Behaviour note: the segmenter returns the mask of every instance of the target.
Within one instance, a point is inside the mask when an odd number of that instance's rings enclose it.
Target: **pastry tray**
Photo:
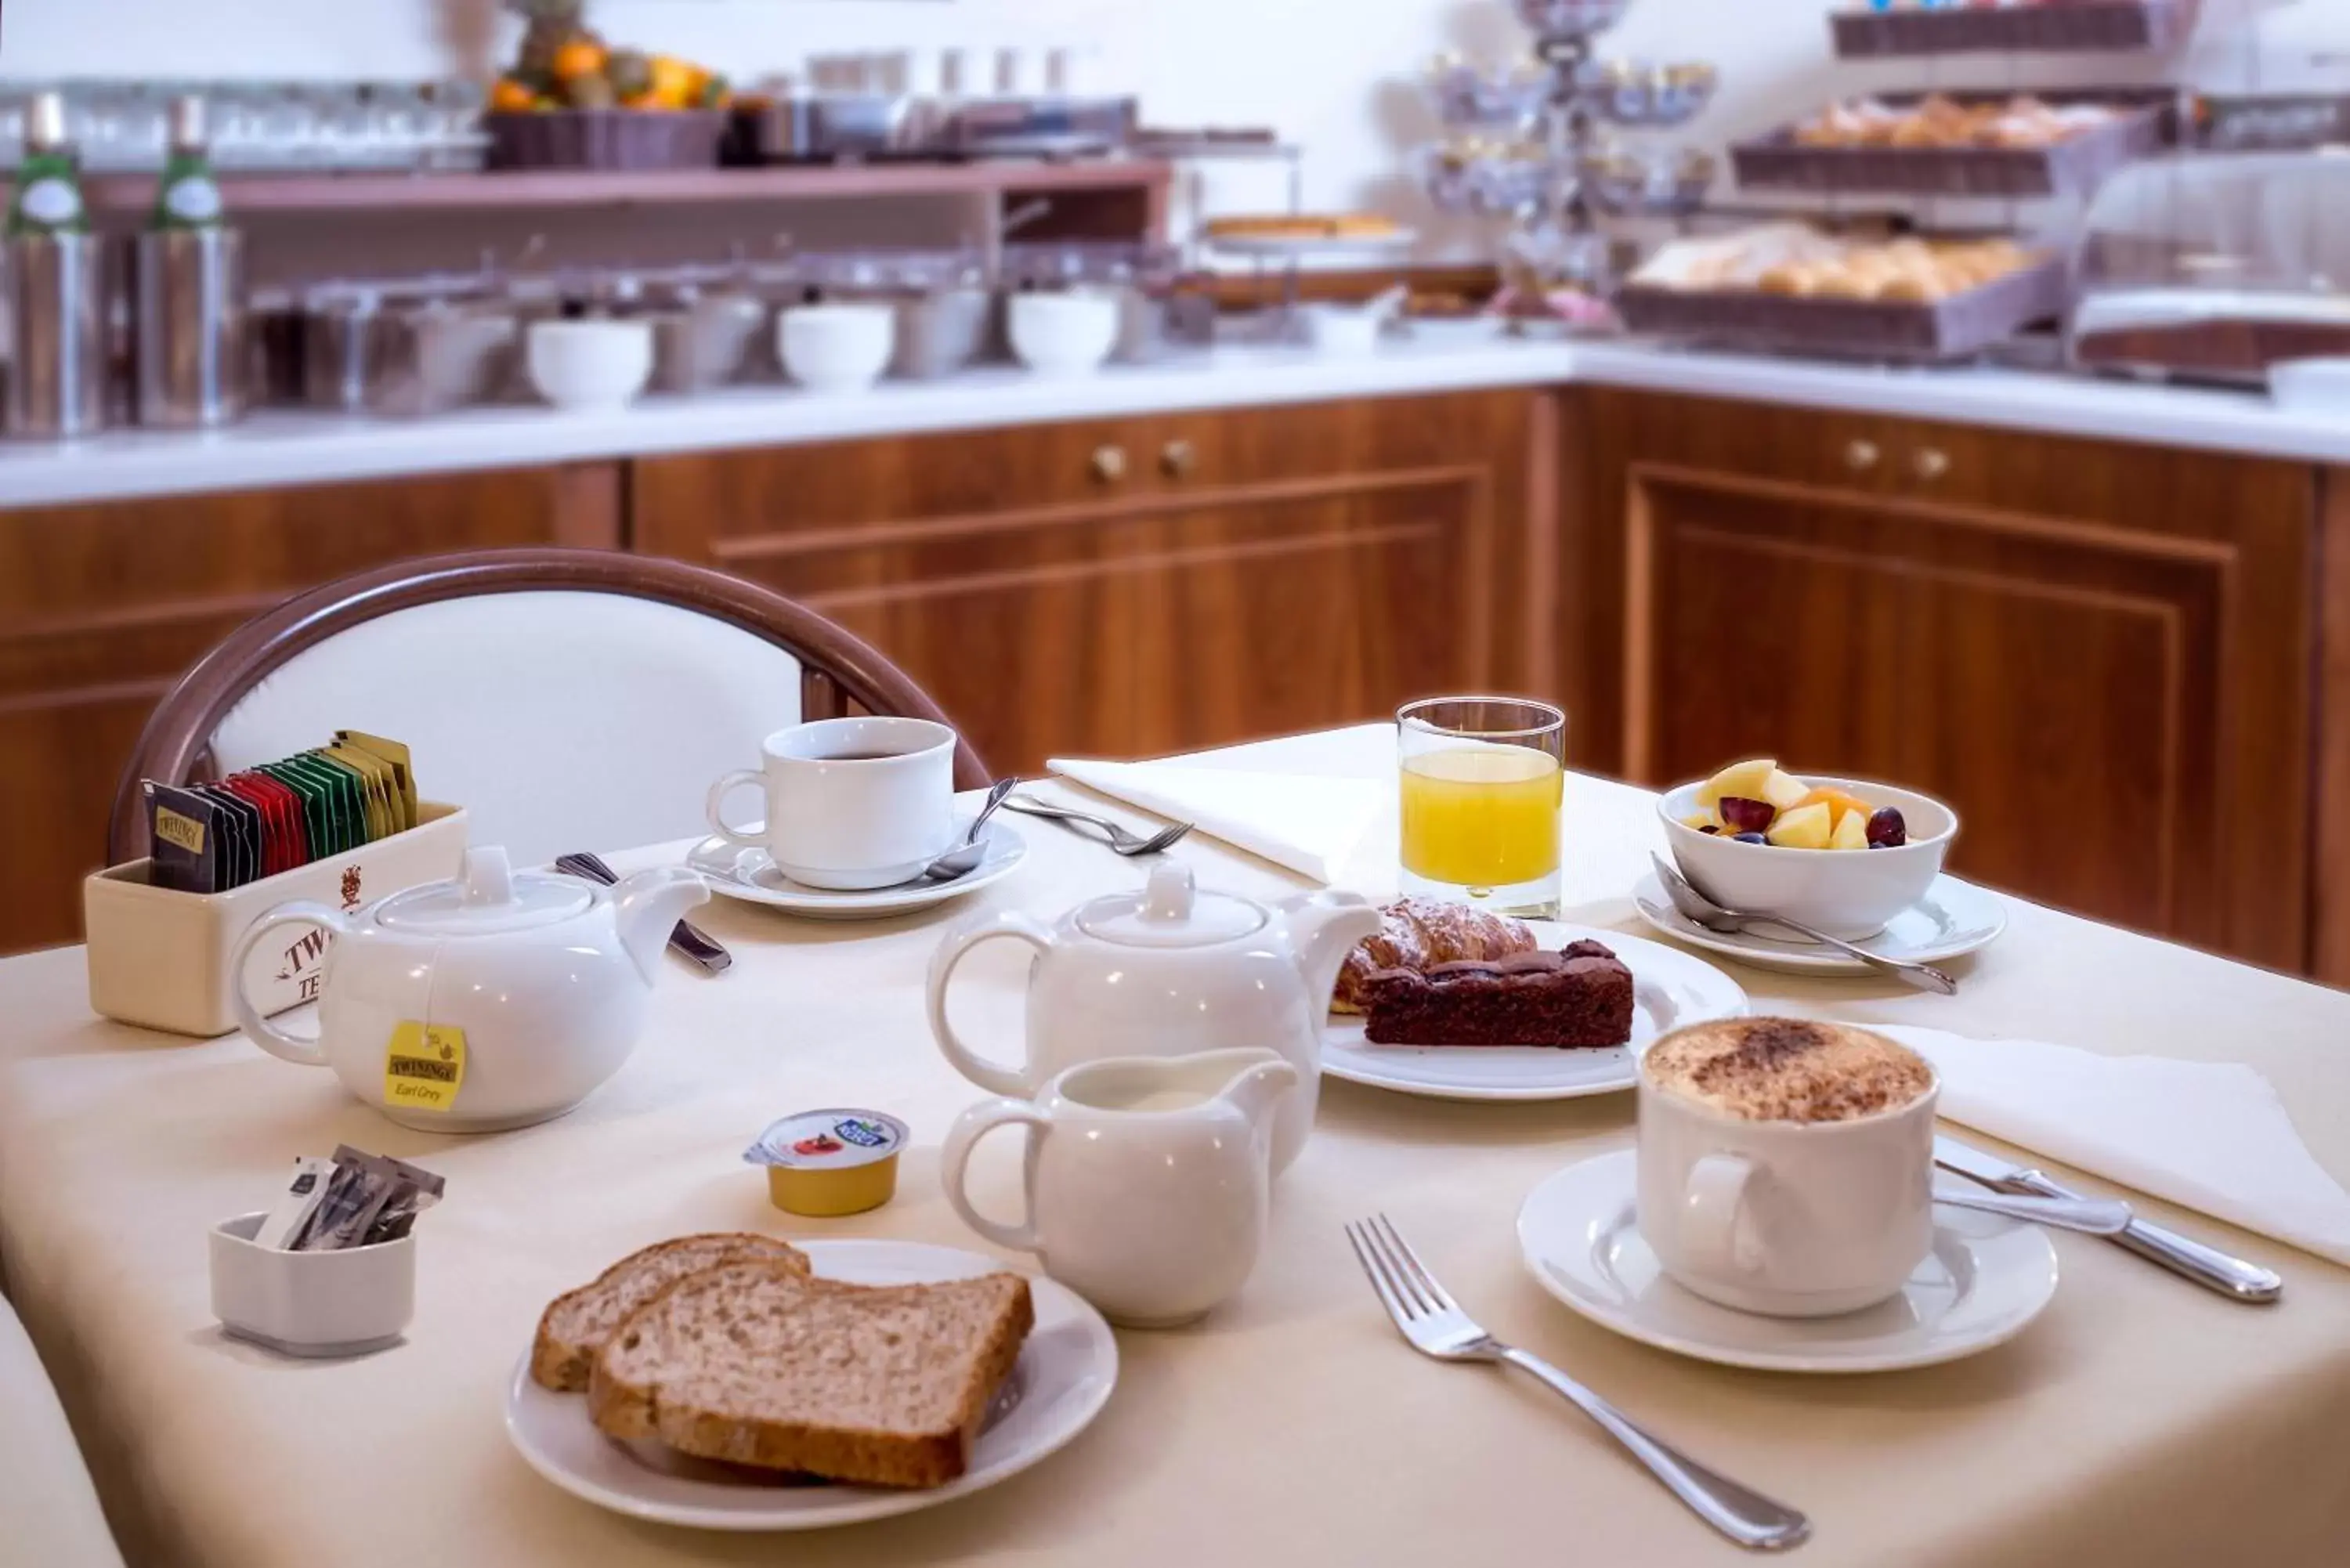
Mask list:
[[[1833,14],[1831,23],[1835,55],[1847,58],[1909,57],[1966,52],[2043,52],[2168,50],[2193,36],[2201,0],[2029,0],[2022,5],[1848,9]]]
[[[2032,198],[2086,192],[2121,166],[2161,149],[2167,139],[2169,98],[2085,95],[2046,99],[2054,107],[2101,102],[2120,111],[2110,121],[2044,148],[1812,146],[1799,142],[1793,126],[1732,146],[1731,158],[1737,182],[1743,188],[1830,193],[1858,192],[1958,197]],[[1945,95],[1963,104],[2007,100],[2009,93],[1960,92]],[[1906,105],[1919,99],[1886,98],[1888,104]]]
[[[1692,290],[1632,284],[1617,291],[1613,303],[1630,331],[1700,346],[1747,351],[1821,355],[1882,362],[1930,362],[1970,357],[2033,321],[2062,316],[2067,298],[2067,269],[2064,257],[2053,255],[1973,289],[1934,302],[1898,302],[1783,295],[1755,290]]]

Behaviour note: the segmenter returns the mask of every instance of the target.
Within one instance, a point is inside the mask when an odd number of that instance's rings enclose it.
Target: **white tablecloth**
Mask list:
[[[992,903],[1051,915],[1090,892],[1139,881],[1139,868],[1043,823],[1022,821],[1029,865],[962,909],[865,926],[805,924],[718,902],[697,917],[738,955],[723,980],[665,974],[649,1037],[621,1074],[569,1117],[517,1133],[459,1140],[401,1130],[347,1096],[328,1074],[276,1062],[236,1037],[199,1044],[109,1024],[88,1013],[78,949],[0,962],[0,1257],[24,1316],[53,1368],[131,1561],[270,1568],[705,1563],[1127,1564],[1721,1563],[1741,1560],[1555,1397],[1515,1377],[1418,1358],[1379,1313],[1339,1233],[1343,1219],[1385,1209],[1492,1330],[1549,1356],[1708,1462],[1810,1511],[1817,1534],[1794,1562],[1856,1568],[2199,1563],[2339,1565],[2350,1528],[2350,1271],[2149,1201],[2147,1211],[2286,1272],[2287,1298],[2272,1310],[2232,1305],[2088,1238],[2059,1237],[2064,1282],[2051,1311],[2013,1344],[1939,1369],[1833,1381],[1730,1371],[1631,1345],[1569,1314],[1519,1270],[1512,1222],[1525,1191],[1562,1163],[1629,1140],[1629,1096],[1544,1105],[1456,1105],[1327,1083],[1316,1137],[1278,1189],[1269,1251],[1241,1298],[1191,1331],[1121,1334],[1122,1381],[1097,1425],[1068,1450],[999,1489],[921,1515],[789,1541],[699,1535],[618,1519],[547,1486],[506,1446],[502,1390],[545,1300],[640,1243],[683,1231],[738,1228],[912,1238],[977,1248],[937,1190],[937,1143],[955,1111],[979,1096],[930,1046],[920,1002],[924,963],[948,920]],[[1963,994],[1945,1001],[1866,981],[1810,981],[1735,969],[1759,1006],[2251,1064],[2274,1081],[2319,1159],[2350,1178],[2350,997],[2020,904],[2005,939],[1960,969]],[[223,1338],[207,1310],[205,1226],[261,1204],[290,1157],[343,1141],[409,1157],[447,1174],[451,1198],[420,1225],[419,1313],[405,1345],[354,1362],[296,1365]],[[791,1108],[847,1104],[890,1110],[914,1129],[897,1200],[876,1214],[824,1223],[777,1215],[739,1151],[768,1117]],[[1627,896],[1658,836],[1644,793],[1580,777],[1568,789],[1568,918],[1638,932]],[[1235,765],[1383,779],[1393,763],[1383,727],[1215,753]],[[1018,954],[985,950],[964,968],[972,1033],[1003,1039],[1017,1020]],[[1212,883],[1267,893],[1288,877],[1196,836],[1176,850]],[[988,1143],[973,1170],[983,1204],[1012,1210],[1017,1139]],[[1376,893],[1393,875],[1391,816],[1345,878]]]

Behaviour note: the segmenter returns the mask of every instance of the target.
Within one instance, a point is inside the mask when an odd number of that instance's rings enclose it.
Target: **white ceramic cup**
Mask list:
[[[784,874],[803,885],[828,890],[867,890],[907,882],[949,847],[954,833],[952,808],[955,732],[942,723],[902,717],[855,717],[812,722],[780,731],[762,742],[762,768],[732,772],[713,784],[706,805],[712,830],[731,844],[764,848]],[[755,783],[763,788],[766,809],[764,826],[755,831],[732,827],[723,817],[724,798],[737,788]]]
[[[586,410],[616,409],[626,405],[645,389],[654,363],[651,327],[646,320],[545,320],[530,327],[525,342],[526,369],[534,387],[547,402],[558,408]]]
[[[889,365],[895,344],[896,317],[891,305],[868,303],[829,303],[795,306],[780,313],[777,341],[784,368],[792,380],[811,391],[831,393],[863,391],[874,386]]]
[[[1638,1087],[1637,1220],[1666,1274],[1685,1289],[1730,1308],[1772,1316],[1814,1317],[1860,1310],[1896,1294],[1931,1250],[1933,1136],[1939,1082],[1906,1106],[1851,1120],[1811,1123],[1742,1119],[1656,1085],[1643,1069]]]
[[[1013,295],[1008,304],[1008,335],[1016,357],[1032,372],[1045,376],[1071,377],[1092,374],[1106,362],[1118,340],[1121,314],[1118,299],[1109,294],[1080,289],[1063,292],[1040,292]]]

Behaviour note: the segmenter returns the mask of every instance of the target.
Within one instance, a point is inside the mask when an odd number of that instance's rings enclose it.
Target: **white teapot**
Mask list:
[[[1298,1084],[1283,1097],[1274,1129],[1272,1167],[1276,1174],[1295,1159],[1310,1130],[1317,1100],[1322,1035],[1337,975],[1347,953],[1382,927],[1378,912],[1358,895],[1324,890],[1264,906],[1235,895],[1197,890],[1189,867],[1167,860],[1153,867],[1146,889],[1097,898],[1069,911],[1052,928],[1016,911],[1002,911],[951,933],[932,959],[927,1005],[934,1037],[951,1064],[974,1083],[999,1095],[1030,1098],[1054,1075],[1078,1063],[1105,1057],[1186,1055],[1227,1047],[1271,1047],[1297,1069]],[[1028,985],[1025,1059],[1014,1068],[975,1054],[957,1035],[947,1019],[946,997],[953,970],[972,947],[996,938],[1017,939],[1038,950]]]
[[[432,1131],[478,1132],[522,1127],[566,1113],[618,1070],[636,1044],[669,935],[680,916],[709,897],[702,877],[681,867],[641,870],[609,888],[563,875],[512,870],[502,847],[469,848],[461,878],[409,888],[350,915],[312,901],[276,907],[244,934],[232,964],[236,1016],[244,1032],[266,1051],[290,1062],[331,1067],[351,1094],[403,1125]],[[258,1014],[242,983],[247,956],[273,929],[299,922],[332,931],[321,981],[316,1041],[286,1033]]]
[[[1269,1203],[1271,1127],[1277,1105],[1298,1082],[1296,1069],[1271,1050],[1241,1048],[1172,1058],[1115,1058],[1079,1064],[1056,1075],[1034,1103],[1007,1097],[983,1102],[962,1112],[942,1146],[941,1178],[950,1202],[975,1231],[1005,1247],[1036,1253],[1052,1277],[1077,1291],[1114,1321],[1135,1326],[1167,1326],[1196,1319],[1239,1289],[1254,1265],[1265,1233]],[[978,1212],[967,1194],[967,1168],[973,1147],[990,1129],[1014,1122],[1031,1127],[1024,1168],[1025,1218],[1020,1225],[1003,1225]]]

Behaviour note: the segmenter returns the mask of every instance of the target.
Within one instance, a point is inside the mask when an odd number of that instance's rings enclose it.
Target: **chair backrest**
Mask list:
[[[5,1545],[0,1545],[0,1563],[71,1565],[75,1568],[120,1568],[123,1560],[103,1514],[88,1469],[43,1363],[6,1298],[0,1295],[0,1521],[5,1521]]]
[[[797,721],[856,711],[945,720],[934,702],[882,655],[819,615],[755,585],[681,563],[606,551],[537,548],[476,552],[405,562],[328,584],[254,618],[200,661],[154,710],[117,793],[109,857],[116,864],[147,853],[140,779],[177,783],[215,776],[325,743],[338,727],[392,736],[410,744],[424,795],[466,805],[474,843],[504,845],[518,864],[540,863],[571,848],[613,849],[703,833],[703,796],[720,773],[757,763],[762,738]],[[958,787],[983,784],[985,765],[967,742],[957,752]]]

